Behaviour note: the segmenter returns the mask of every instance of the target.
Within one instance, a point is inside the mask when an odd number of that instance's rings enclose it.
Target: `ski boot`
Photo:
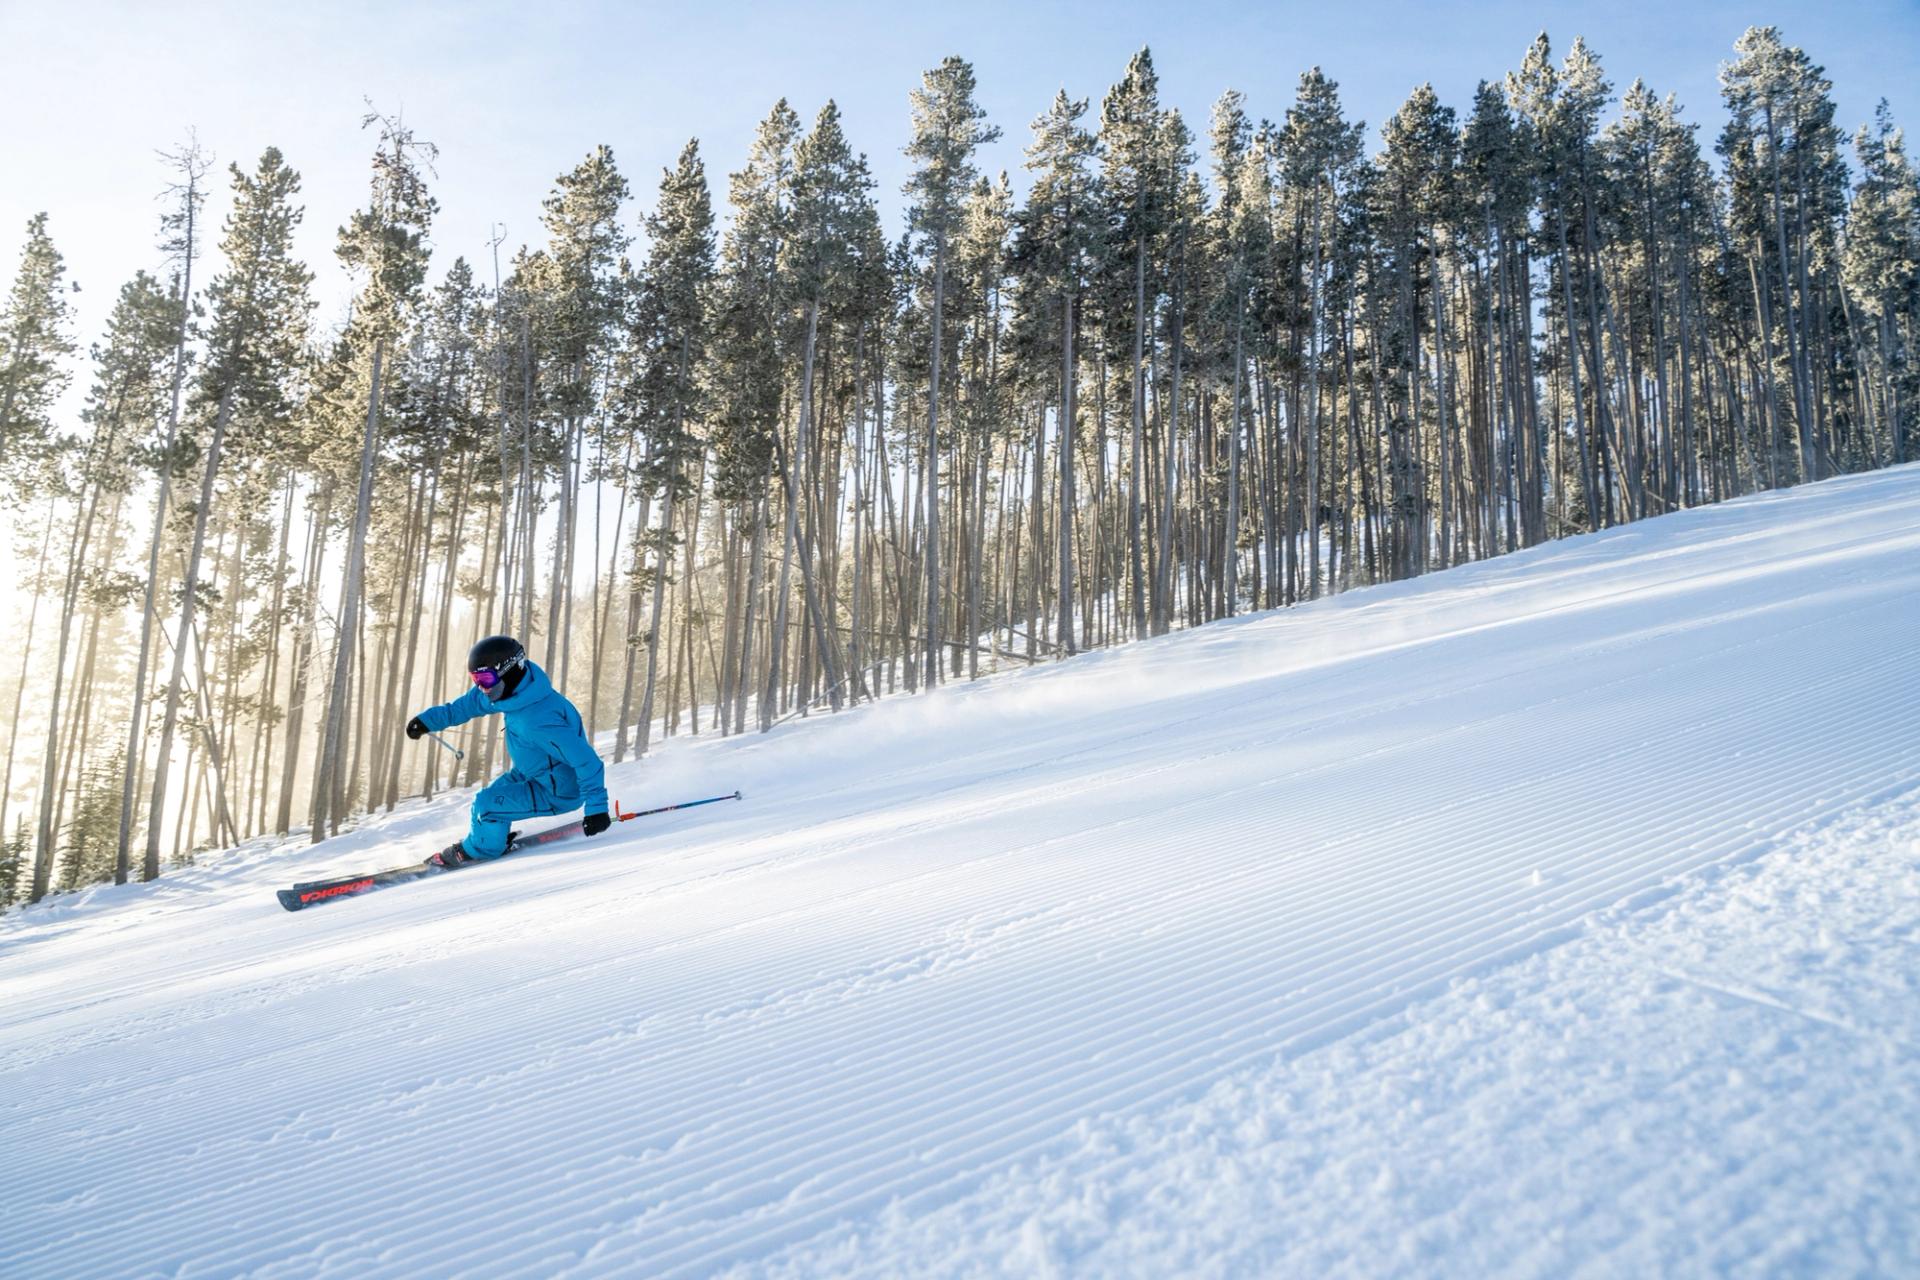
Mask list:
[[[427,865],[447,870],[456,869],[475,860],[465,852],[463,841],[456,841],[450,846],[426,859]]]

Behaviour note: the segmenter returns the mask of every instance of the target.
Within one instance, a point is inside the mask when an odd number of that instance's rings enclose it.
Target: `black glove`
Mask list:
[[[587,814],[583,822],[583,835],[590,837],[595,836],[607,830],[611,825],[611,819],[606,812]]]
[[[407,723],[405,727],[406,736],[410,739],[417,740],[428,732],[427,728],[422,720],[418,716],[414,716]]]

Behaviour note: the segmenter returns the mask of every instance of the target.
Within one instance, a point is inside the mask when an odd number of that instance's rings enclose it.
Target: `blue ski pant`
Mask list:
[[[506,850],[512,823],[525,818],[554,815],[579,807],[582,802],[578,794],[568,795],[557,791],[547,779],[531,778],[511,769],[479,791],[474,799],[471,812],[471,828],[463,843],[468,856],[478,859],[491,859],[501,856]]]

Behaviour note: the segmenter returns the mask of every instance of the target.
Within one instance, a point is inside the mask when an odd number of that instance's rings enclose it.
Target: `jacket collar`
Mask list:
[[[540,667],[529,659],[525,664],[525,674],[513,692],[492,704],[494,708],[504,712],[525,710],[546,697],[553,691],[550,679]]]

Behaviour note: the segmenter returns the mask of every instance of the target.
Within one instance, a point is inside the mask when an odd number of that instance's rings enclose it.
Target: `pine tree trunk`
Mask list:
[[[275,829],[283,837],[290,830],[297,769],[301,755],[309,670],[316,657],[319,581],[324,562],[326,534],[335,488],[331,476],[323,481],[314,518],[310,526],[299,601],[300,617],[290,665],[292,675],[287,704],[288,712]]]
[[[659,653],[662,641],[661,624],[666,583],[670,568],[669,557],[671,553],[670,535],[673,525],[675,502],[675,484],[670,480],[666,485],[662,509],[660,544],[657,555],[657,565],[652,586],[651,618],[646,639],[647,663],[638,723],[636,728],[635,757],[644,757],[650,745]]]
[[[1134,319],[1130,385],[1131,404],[1128,491],[1128,565],[1131,619],[1134,637],[1146,636],[1148,629],[1143,571],[1144,540],[1142,488],[1147,476],[1143,443],[1145,404],[1145,359],[1144,352],[1146,319],[1145,288],[1146,237],[1143,222],[1144,208],[1136,205],[1136,218],[1142,221],[1136,238]]]
[[[208,657],[206,639],[196,621],[192,628],[196,664],[201,675],[194,683],[195,704],[204,749],[202,753],[203,775],[213,780],[208,792],[210,819],[209,829],[213,839],[237,844],[239,838],[228,801],[223,751],[220,734],[214,729],[215,717],[211,697],[206,688],[205,674],[214,668]]]
[[[813,387],[819,304],[816,299],[809,308],[808,334],[804,351],[799,426],[796,436],[797,468],[788,468],[783,442],[776,435],[776,444],[790,513],[797,512],[805,497],[796,490],[796,483],[805,476],[810,453],[807,442],[813,407]],[[802,576],[804,603],[816,636],[832,709],[837,712],[843,707],[843,676],[837,643],[820,602],[813,561],[806,535],[801,531],[797,544]]]
[[[55,504],[50,499],[35,573],[25,641],[22,646],[20,672],[14,696],[5,774],[0,780],[0,821],[9,813],[12,797],[12,783],[25,691],[27,687],[42,590],[45,584],[45,572],[55,514]],[[33,880],[34,884],[44,883],[51,874],[50,864],[44,870],[36,864]],[[46,893],[43,888],[37,895],[30,891],[29,901],[37,901]]]
[[[1230,400],[1226,511],[1222,542],[1221,559],[1224,572],[1224,612],[1227,617],[1236,616],[1238,611],[1238,545],[1240,512],[1243,423],[1242,416],[1244,363],[1244,295],[1236,290],[1236,316]]]
[[[230,386],[219,402],[202,479],[192,541],[183,584],[182,608],[174,646],[174,654],[153,777],[143,875],[144,880],[156,879],[160,872],[160,841],[166,801],[166,790],[173,739],[178,719],[180,693],[190,629],[196,604],[199,570],[221,452],[232,409],[233,391]]]
[[[366,415],[355,514],[345,566],[345,575],[327,718],[323,733],[313,792],[312,843],[316,843],[336,832],[343,815],[339,799],[349,715],[349,684],[359,627],[366,538],[371,509],[385,339],[376,338],[371,364],[368,411]]]
[[[943,225],[936,236],[933,301],[931,317],[931,360],[923,499],[925,506],[926,563],[924,682],[930,691],[940,680],[941,629],[943,585],[941,577],[939,507],[940,484],[938,427],[943,359],[946,230]]]
[[[1071,288],[1063,297],[1063,311],[1061,416],[1056,447],[1058,466],[1057,527],[1058,541],[1056,554],[1059,589],[1056,642],[1060,656],[1070,656],[1077,652],[1074,630],[1074,558],[1073,519],[1076,506],[1074,491],[1074,434],[1077,410],[1076,313],[1077,298]],[[1036,439],[1036,493],[1034,499],[1036,513],[1043,508],[1043,497],[1038,491],[1040,444]],[[1039,548],[1039,524],[1036,516],[1035,546]]]
[[[396,600],[409,597],[404,654],[387,706],[392,717],[403,724],[411,713],[408,705],[413,693],[422,617],[426,608],[426,583],[432,558],[432,537],[436,521],[441,459],[437,448],[428,473],[420,510],[416,510],[414,521],[421,524],[417,565],[409,565],[412,576],[411,591],[396,596]],[[385,806],[390,812],[399,797],[402,736],[392,735],[384,781]],[[396,634],[400,622],[396,619]]]
[[[59,762],[60,722],[68,653],[78,595],[98,507],[100,486],[92,485],[84,515],[76,506],[73,532],[70,539],[60,621],[54,653],[47,714],[48,720],[42,768],[33,883],[30,901],[39,901],[47,892],[47,880],[54,857],[55,813]],[[106,447],[114,448],[110,435]]]
[[[180,310],[171,379],[170,408],[162,453],[163,463],[154,515],[142,607],[141,638],[135,670],[116,850],[115,883],[124,885],[129,878],[135,792],[144,760],[145,703],[162,548],[171,493],[171,460],[177,438],[191,313],[191,280],[197,207],[190,187],[185,205],[185,228],[181,287],[176,297]]]
[[[766,517],[766,498],[763,494],[754,501],[754,521],[750,544],[745,623],[742,629],[742,646],[734,712],[734,733],[745,733],[748,692],[756,683],[753,664],[757,612],[761,605]]]

